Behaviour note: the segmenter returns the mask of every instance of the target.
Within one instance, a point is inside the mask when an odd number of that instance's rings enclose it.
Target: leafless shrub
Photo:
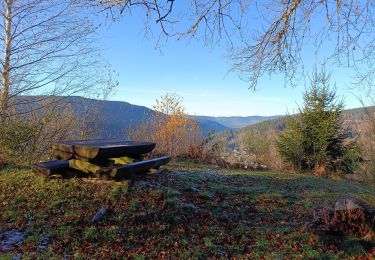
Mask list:
[[[364,109],[366,112],[366,118],[362,124],[359,135],[358,141],[360,145],[363,158],[364,159],[359,170],[356,172],[360,174],[360,178],[368,181],[375,182],[375,115],[366,109]]]
[[[247,129],[244,134],[244,149],[247,153],[255,156],[255,160],[257,163],[267,165],[271,169],[280,170],[285,169],[285,165],[283,163],[280,155],[278,152],[276,145],[276,130],[272,128],[268,122],[259,123],[259,127],[255,129],[251,128]]]
[[[7,162],[24,165],[50,159],[50,147],[53,143],[65,140],[88,139],[96,136],[97,125],[100,121],[95,109],[80,104],[82,111],[77,111],[72,104],[66,101],[53,102],[48,99],[55,99],[51,97],[45,100],[46,104],[41,104],[41,109],[31,111],[25,116],[13,116],[8,118],[7,122],[0,126],[0,154],[3,155]]]

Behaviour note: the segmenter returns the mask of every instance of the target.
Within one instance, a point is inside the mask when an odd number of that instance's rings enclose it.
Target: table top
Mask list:
[[[101,139],[97,140],[89,140],[69,141],[65,141],[58,143],[61,144],[74,146],[87,147],[103,148],[128,147],[151,146],[155,146],[155,143],[149,142],[134,141],[123,139]]]

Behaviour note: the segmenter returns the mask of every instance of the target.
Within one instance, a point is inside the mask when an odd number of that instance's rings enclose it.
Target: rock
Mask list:
[[[164,171],[159,169],[161,168],[159,167],[155,168],[151,168],[146,174],[158,174]]]
[[[40,236],[40,240],[39,249],[40,251],[44,252],[50,244],[50,240],[48,236],[43,234]]]
[[[347,211],[359,209],[363,209],[363,207],[359,201],[350,197],[341,197],[337,199],[334,210],[337,211]]]
[[[215,163],[222,168],[238,169],[251,170],[266,170],[269,168],[265,165],[261,164],[257,162],[255,157],[247,154],[239,152],[235,153],[231,152],[232,153],[222,153],[220,157],[215,158]]]
[[[95,223],[101,222],[106,214],[107,214],[108,210],[105,208],[100,208],[99,210],[92,219],[92,222]]]
[[[17,229],[13,229],[11,230],[3,232],[5,233],[0,234],[1,242],[1,250],[5,252],[12,250],[14,247],[18,247],[21,246],[25,237],[26,236],[24,232],[16,230]]]
[[[374,211],[362,201],[349,197],[339,197],[333,207],[327,205],[315,208],[313,212],[313,219],[310,226],[320,231],[350,235],[364,236],[370,232],[374,231],[375,225]]]

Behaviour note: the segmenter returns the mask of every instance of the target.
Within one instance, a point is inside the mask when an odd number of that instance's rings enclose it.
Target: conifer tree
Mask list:
[[[298,116],[289,116],[287,122],[287,126],[285,131],[279,134],[277,144],[280,154],[285,162],[291,163],[296,169],[304,171],[313,171],[320,174],[326,174],[328,171],[333,172],[352,172],[359,161],[359,152],[354,140],[349,141],[350,130],[343,125],[342,115],[342,111],[344,107],[343,101],[337,98],[335,90],[329,88],[329,77],[324,70],[319,73],[315,72],[313,75],[310,88],[304,93],[304,105],[300,107]]]

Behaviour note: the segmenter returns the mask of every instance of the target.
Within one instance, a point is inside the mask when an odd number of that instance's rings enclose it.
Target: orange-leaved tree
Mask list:
[[[167,93],[156,100],[156,104],[153,106],[154,112],[150,117],[150,120],[142,125],[137,129],[129,134],[129,137],[133,139],[149,141],[153,141],[157,143],[155,153],[164,154],[175,157],[182,156],[189,156],[192,151],[197,151],[197,147],[201,145],[203,137],[202,138],[202,133],[196,121],[186,113],[185,109],[182,104],[182,98],[175,94]]]

